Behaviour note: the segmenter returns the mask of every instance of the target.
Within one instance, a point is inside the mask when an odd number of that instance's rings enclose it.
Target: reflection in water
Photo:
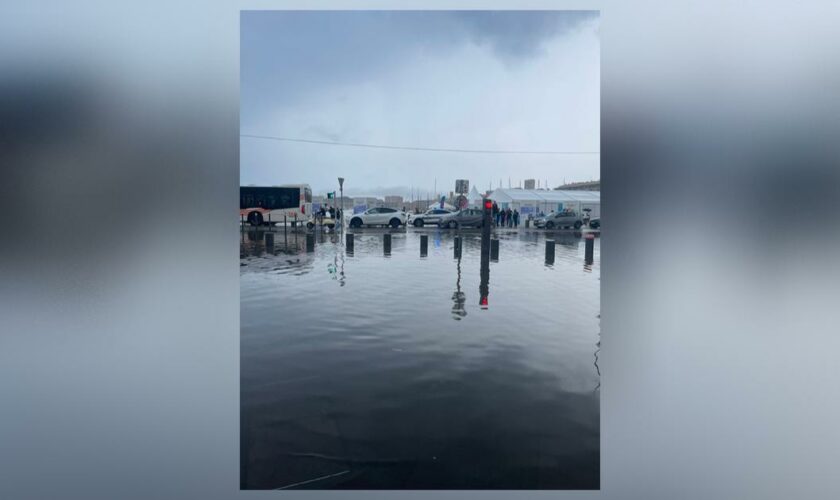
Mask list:
[[[461,290],[461,259],[460,256],[457,260],[457,270],[456,289],[452,296],[452,299],[454,304],[452,308],[452,317],[456,320],[460,320],[467,315],[465,307],[466,299],[465,295]]]
[[[487,233],[486,237],[482,237],[480,250],[481,254],[480,261],[480,286],[479,284],[480,297],[479,304],[482,309],[489,309],[489,258],[490,248],[489,233]]]

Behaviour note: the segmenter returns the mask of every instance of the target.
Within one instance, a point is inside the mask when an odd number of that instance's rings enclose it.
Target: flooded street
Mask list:
[[[599,488],[599,392],[600,239],[594,239],[594,262],[584,263],[584,237],[580,232],[503,229],[495,233],[500,239],[499,260],[490,263],[489,280],[481,283],[479,231],[464,231],[461,259],[454,258],[455,231],[367,229],[354,231],[354,253],[347,254],[338,234],[316,233],[314,252],[306,253],[306,234],[275,228],[273,251],[267,251],[261,231],[246,230],[241,233],[241,486],[245,489],[305,488],[322,489],[593,489]],[[545,238],[556,240],[554,263],[545,264]],[[420,257],[420,234],[428,235],[428,256]],[[384,234],[392,234],[390,255],[383,250]]]

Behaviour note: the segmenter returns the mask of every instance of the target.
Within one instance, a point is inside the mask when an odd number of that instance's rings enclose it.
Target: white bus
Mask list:
[[[257,226],[266,224],[271,225],[285,222],[293,226],[302,225],[312,227],[314,220],[312,212],[312,193],[308,184],[291,184],[278,186],[240,186],[240,223],[247,222],[253,226]]]

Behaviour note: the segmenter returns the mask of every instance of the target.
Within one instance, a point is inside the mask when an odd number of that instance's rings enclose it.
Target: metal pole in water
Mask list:
[[[315,234],[313,233],[307,233],[306,236],[306,252],[309,253],[314,252],[315,240]]]
[[[353,254],[354,250],[354,234],[352,233],[347,233],[346,235],[345,233],[346,247],[346,252],[349,254]]]
[[[423,257],[427,256],[428,250],[428,235],[423,234],[425,235],[421,235],[420,244],[420,253],[421,257]]]
[[[383,235],[384,250],[384,254],[389,255],[390,255],[391,251],[391,233],[387,233]]]
[[[545,260],[547,264],[553,264],[555,259],[555,241],[547,239],[545,243]]]
[[[590,265],[593,261],[594,249],[594,241],[595,235],[590,233],[585,236],[585,262]]]
[[[490,259],[493,261],[499,261],[499,238],[495,238],[490,240]]]

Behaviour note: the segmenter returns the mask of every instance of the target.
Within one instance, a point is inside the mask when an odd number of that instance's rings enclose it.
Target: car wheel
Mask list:
[[[400,220],[396,218],[392,218],[390,222],[390,226],[393,228],[399,228],[399,227],[401,224]]]
[[[451,229],[455,229],[459,226],[458,225],[456,221],[450,221],[447,226],[447,227]]]
[[[362,226],[362,220],[359,218],[355,218],[351,220],[350,226],[354,228],[358,228]]]
[[[307,229],[311,229],[310,230],[314,228],[314,223],[310,222],[309,221],[306,225]]]
[[[253,226],[258,226],[263,224],[263,218],[261,213],[255,211],[248,214],[248,222]]]
[[[594,229],[598,229],[600,227],[600,223],[597,221],[595,221],[590,223],[590,227]]]
[[[578,230],[579,229],[582,227],[582,222],[580,221],[576,221],[574,224],[574,229]]]
[[[546,229],[553,229],[554,227],[554,223],[550,221],[546,223],[545,226]]]
[[[416,219],[413,224],[414,226],[419,228],[424,226],[424,222],[423,219]]]

